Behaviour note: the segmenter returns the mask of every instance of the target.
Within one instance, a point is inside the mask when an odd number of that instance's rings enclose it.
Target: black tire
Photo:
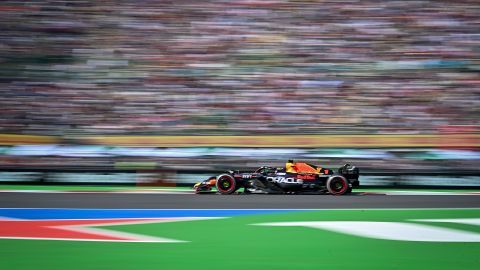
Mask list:
[[[235,180],[234,177],[228,174],[222,174],[217,177],[216,186],[218,192],[225,195],[234,193],[236,191],[236,187],[237,185]]]
[[[327,181],[326,186],[330,194],[335,195],[342,195],[348,192],[349,187],[348,182],[345,178],[345,177],[338,175],[330,177]]]

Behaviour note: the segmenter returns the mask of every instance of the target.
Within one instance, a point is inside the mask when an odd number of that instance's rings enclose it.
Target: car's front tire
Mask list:
[[[232,176],[228,174],[222,174],[217,177],[216,186],[217,189],[219,193],[224,194],[231,194],[235,192],[237,184],[233,176]]]

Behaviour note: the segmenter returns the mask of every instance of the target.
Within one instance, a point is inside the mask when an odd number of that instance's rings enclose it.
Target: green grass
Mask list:
[[[216,220],[211,220],[114,226],[107,227],[113,230],[191,241],[186,243],[122,243],[25,240],[0,240],[1,269],[28,269],[43,270],[66,269],[73,270],[96,269],[113,269],[117,270],[138,269],[207,269],[211,270],[230,269],[234,270],[257,269],[369,269],[401,269],[416,270],[477,269],[480,264],[480,243],[444,243],[395,241],[366,238],[310,228],[296,227],[274,227],[254,226],[250,224],[266,222],[305,221],[405,221],[411,219],[446,218],[480,218],[480,209],[459,209],[450,210],[329,210],[263,215],[248,215]],[[480,233],[480,227],[457,224],[443,225],[438,226],[450,227]]]
[[[188,187],[172,187],[150,186],[116,186],[86,185],[0,185],[0,190],[44,190],[67,191],[111,191],[134,190],[142,190],[149,189],[156,190],[154,189],[183,190],[193,190]]]

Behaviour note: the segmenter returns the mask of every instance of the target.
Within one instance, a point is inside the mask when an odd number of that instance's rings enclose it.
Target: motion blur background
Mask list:
[[[207,174],[228,168],[252,168],[263,164],[279,166],[288,158],[302,159],[326,166],[338,166],[345,162],[356,164],[369,176],[367,184],[422,184],[479,186],[480,35],[480,4],[476,1],[298,1],[276,0],[254,1],[188,1],[107,1],[1,1],[0,7],[0,180],[8,181],[140,182],[144,183],[191,182],[202,172]],[[126,170],[143,171],[136,176],[120,177],[119,173]],[[397,173],[410,178],[387,177]],[[437,177],[428,181],[420,174]]]

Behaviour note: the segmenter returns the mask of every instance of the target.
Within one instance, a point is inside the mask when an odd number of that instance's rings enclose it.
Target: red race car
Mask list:
[[[311,164],[289,160],[284,168],[276,168],[265,166],[259,168],[253,172],[228,171],[217,176],[213,176],[206,180],[194,185],[195,193],[212,193],[214,186],[220,194],[232,194],[242,188],[244,193],[283,194],[301,194],[299,193],[341,195],[350,193],[354,187],[359,187],[359,169],[349,164],[346,164],[335,171],[330,169],[322,168]]]

